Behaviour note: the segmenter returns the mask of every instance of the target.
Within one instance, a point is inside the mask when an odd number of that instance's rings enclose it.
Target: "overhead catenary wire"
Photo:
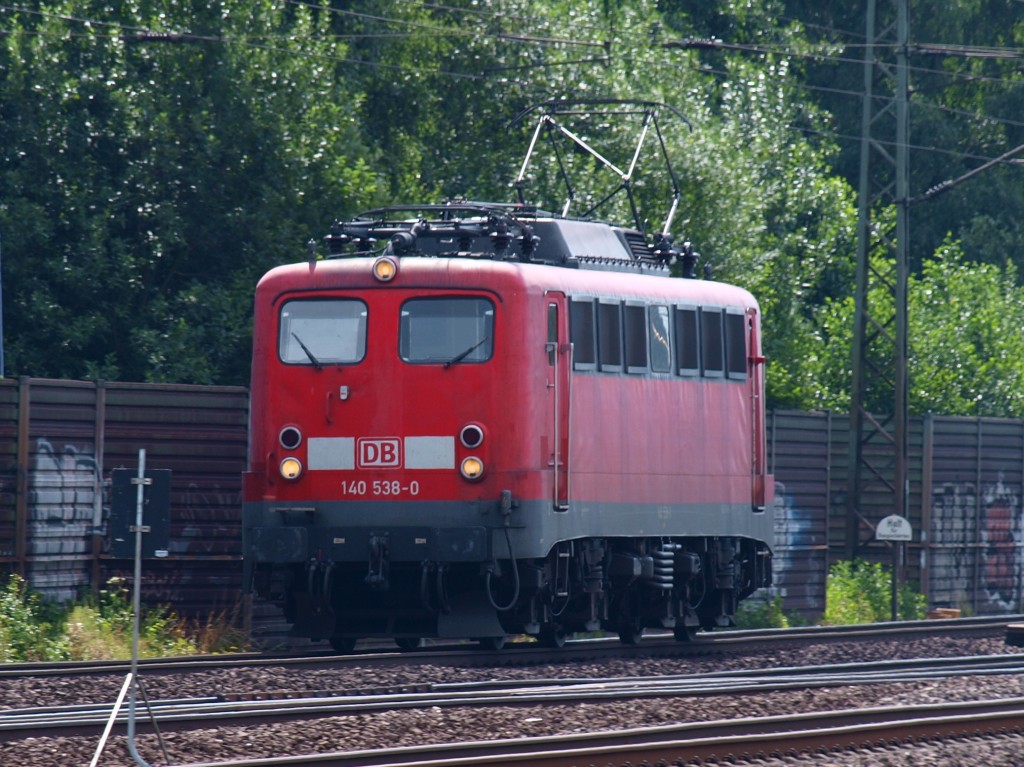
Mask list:
[[[970,171],[957,178],[945,181],[929,189],[921,195],[910,199],[908,203],[912,205],[931,199],[961,183],[975,176],[1001,162],[1005,161],[1018,154],[1024,152],[1024,143]]]
[[[291,35],[207,35],[188,31],[160,30],[138,25],[80,17],[67,14],[0,4],[0,12],[27,14],[43,18],[53,18],[81,25],[87,28],[80,36],[92,38],[103,36],[96,33],[95,28],[106,28],[112,31],[106,37],[132,43],[206,43],[238,46],[318,60],[391,71],[402,71],[414,74],[483,81],[489,80],[507,71],[538,69],[585,64],[608,64],[607,56],[561,61],[548,61],[505,67],[492,67],[480,73],[458,71],[450,69],[416,67],[354,57],[334,56],[321,52],[264,43],[267,39],[314,44],[325,41],[323,37],[303,37]],[[482,31],[468,31],[445,27],[435,27],[393,18],[341,10],[296,0],[283,0],[289,3],[336,14],[341,13],[383,23],[396,23],[419,27],[432,32],[443,32],[463,38],[522,44],[567,45],[597,47],[608,51],[608,41],[592,41],[521,35],[503,35]],[[370,38],[376,36],[361,34],[357,36],[331,35],[330,39],[340,40]],[[401,32],[387,35],[391,39],[401,39]],[[521,85],[529,85],[527,81],[511,80]],[[409,32],[404,37],[414,38],[417,33]],[[11,32],[0,28],[0,36]]]
[[[608,49],[608,40],[588,40],[524,34],[503,34],[488,30],[465,30],[458,27],[436,25],[423,22],[355,11],[299,0],[281,0],[286,3],[331,14],[383,24],[401,26],[442,35],[514,43],[598,47]],[[787,43],[771,44],[728,43],[715,38],[683,38],[661,44],[664,48],[682,47],[742,51],[767,55],[772,54],[839,64],[847,63],[862,66],[863,58],[851,58],[821,50],[801,51]],[[130,30],[154,36],[173,35],[173,39],[214,42],[259,46],[254,41],[266,36],[206,36],[184,31],[164,31],[107,21],[78,17],[72,15],[8,5],[0,5],[0,11],[58,18],[94,27],[107,27]],[[911,46],[925,52],[946,55],[969,55],[973,52],[983,52],[987,58],[1024,58],[1024,49],[975,46],[960,46],[928,43]],[[992,77],[912,66],[910,71],[973,81],[1002,82],[1004,78]],[[404,68],[400,65],[387,66],[373,61],[334,57],[340,62],[384,68]],[[836,41],[823,44],[827,48],[841,47],[845,50],[864,46],[859,43]],[[331,35],[338,39],[372,38],[378,35],[360,33],[356,35]],[[602,56],[565,63],[606,63]],[[470,74],[444,70],[429,70],[457,77],[474,77]],[[440,5],[429,5],[442,10],[462,10]],[[536,68],[551,67],[552,63],[534,64]],[[387,37],[400,38],[402,33],[389,33]],[[583,29],[606,31],[584,25]],[[295,50],[285,49],[286,53],[298,54]],[[494,13],[494,18],[502,18],[501,14]]]
[[[426,68],[349,56],[334,56],[321,51],[302,50],[301,45],[322,43],[325,38],[282,35],[207,35],[186,31],[163,31],[121,22],[85,18],[63,13],[2,4],[0,12],[27,14],[47,18],[54,18],[88,27],[87,36],[97,37],[96,28],[112,29],[110,36],[134,43],[205,43],[247,47],[272,53],[389,71],[409,72],[416,75],[479,81],[488,81],[496,78],[526,86],[531,83],[520,78],[518,73],[569,66],[607,65],[611,60],[608,55],[487,67],[477,72],[460,71],[449,68]],[[526,34],[509,35],[483,29],[472,30],[333,7],[303,0],[281,0],[287,4],[378,24],[476,40],[503,41],[510,44],[543,46],[556,45],[608,47],[607,41],[583,40]],[[823,63],[863,65],[863,59],[846,57],[829,51],[835,48],[854,49],[864,44],[840,40],[823,43],[826,50],[801,51],[788,44],[734,44],[715,39],[684,38],[660,44],[665,48],[725,50],[808,59]],[[911,47],[914,51],[937,56],[968,56],[1003,59],[1024,57],[1024,49],[920,43]],[[421,7],[446,13],[502,21],[509,19],[525,22],[530,20],[485,9],[461,9],[439,3],[426,3]],[[915,145],[913,149],[966,159],[1018,164],[1020,159],[999,157],[995,158],[929,146]],[[1005,78],[944,71],[923,67],[910,67],[914,72],[937,76],[958,77],[970,82],[1004,82]],[[1023,123],[1016,120],[958,110],[923,102],[919,106],[1005,125],[1018,126]],[[346,40],[413,37],[417,32],[354,33],[331,35],[331,39]],[[802,89],[861,98],[862,93],[836,88],[801,84]],[[802,132],[859,141],[857,137],[800,126],[790,126]],[[695,66],[702,73],[733,77],[737,75]],[[295,47],[269,44],[262,41],[279,39],[295,43]],[[582,24],[584,30],[605,32],[599,27]]]
[[[987,162],[996,159],[1007,165],[1017,165],[1024,161],[1011,158],[1003,159],[957,150],[940,148],[933,145],[909,144],[908,147],[914,151],[942,155],[962,160]],[[1016,127],[1024,127],[1024,121],[1014,120],[952,109],[927,102],[914,102],[915,108],[927,108],[964,117],[990,121],[998,124]],[[787,127],[798,132],[859,144],[863,138],[858,134],[852,134],[790,123]],[[810,85],[802,83],[798,86],[805,90],[830,93],[863,99],[863,93],[850,90]],[[695,72],[736,79],[738,74],[700,65],[690,65]],[[892,150],[896,148],[897,142],[876,137],[875,143]]]
[[[473,30],[463,30],[457,27],[446,27],[391,17],[374,15],[307,2],[300,0],[283,0],[289,4],[303,6],[333,14],[402,26],[450,35],[494,38],[504,40],[533,42],[580,46],[590,46],[603,47],[604,43],[594,41],[544,37],[535,35],[517,34],[511,34]]]

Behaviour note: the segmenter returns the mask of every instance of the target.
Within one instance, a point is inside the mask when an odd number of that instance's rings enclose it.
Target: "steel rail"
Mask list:
[[[698,759],[728,760],[732,763],[769,757],[882,745],[910,743],[954,737],[997,735],[1024,732],[1024,698],[1008,700],[856,709],[808,714],[726,720],[619,731],[466,743],[433,745],[214,762],[193,762],[179,767],[328,767],[422,767],[526,764],[537,767],[576,767],[589,764],[618,765],[645,763],[684,763]]]
[[[732,630],[698,635],[696,642],[676,642],[671,634],[651,633],[637,646],[623,647],[617,638],[608,637],[570,640],[559,650],[549,650],[533,642],[517,642],[500,651],[486,651],[474,645],[436,644],[414,653],[375,647],[344,656],[322,651],[302,653],[240,653],[139,660],[139,667],[147,672],[192,671],[205,667],[302,666],[354,664],[404,664],[453,662],[462,665],[477,663],[537,664],[555,661],[574,660],[578,657],[634,657],[639,654],[675,657],[723,652],[739,652],[746,648],[776,643],[837,642],[861,639],[903,638],[914,635],[1002,633],[1011,625],[1024,621],[1024,615],[1013,615],[836,626],[820,626],[756,630]],[[124,674],[131,668],[127,660],[12,663],[0,664],[0,679],[13,677],[106,674]]]
[[[276,694],[264,691],[254,695],[154,701],[145,711],[140,726],[145,728],[151,716],[162,730],[180,730],[211,726],[212,722],[231,724],[347,716],[378,711],[436,707],[574,704],[623,699],[765,693],[770,691],[919,681],[962,676],[1024,674],[1024,655],[998,655],[957,658],[801,667],[688,675],[586,679],[545,679],[517,682],[435,683],[427,691],[390,694],[366,694],[283,691]],[[91,732],[111,717],[111,705],[100,704],[0,710],[0,739],[17,739],[62,731]],[[117,720],[128,721],[123,712]]]

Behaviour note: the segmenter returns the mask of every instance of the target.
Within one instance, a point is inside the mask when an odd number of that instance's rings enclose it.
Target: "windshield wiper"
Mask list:
[[[321,370],[323,366],[322,364],[315,356],[298,335],[294,331],[290,334],[297,342],[310,361],[317,370]]]
[[[465,359],[474,351],[485,343],[488,339],[486,336],[475,344],[471,346],[450,360],[444,363],[444,368],[446,369],[453,365],[463,361]]]

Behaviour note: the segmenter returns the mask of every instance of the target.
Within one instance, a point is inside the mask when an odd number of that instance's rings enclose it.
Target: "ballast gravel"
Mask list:
[[[308,721],[163,733],[164,744],[171,764],[445,743],[613,730],[700,721],[876,706],[892,706],[1002,698],[1024,698],[1024,677],[1006,675],[762,693],[627,700],[588,704],[500,707],[487,706],[398,710]],[[571,663],[523,668],[455,668],[444,666],[373,667],[302,670],[282,668],[228,668],[187,674],[147,675],[143,679],[149,699],[195,697],[229,692],[326,690],[345,692],[378,687],[492,679],[639,676],[697,673],[734,668],[748,669],[918,657],[942,657],[1023,652],[1007,646],[1001,638],[975,639],[928,638],[896,642],[824,644],[757,656],[670,660],[643,658],[596,663]],[[935,767],[977,765],[988,767],[1024,767],[1024,735],[1006,736],[944,743],[759,760],[761,766]],[[123,676],[87,678],[46,678],[0,679],[0,719],[4,709],[71,703],[110,703],[116,698]],[[0,742],[0,765],[15,767],[86,767],[93,758],[101,733],[93,737],[42,737]],[[98,762],[98,767],[135,766],[123,734],[111,738]],[[152,766],[166,764],[155,736],[140,734],[136,739],[141,756]]]

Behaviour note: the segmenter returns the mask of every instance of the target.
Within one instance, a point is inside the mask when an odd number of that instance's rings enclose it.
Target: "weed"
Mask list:
[[[67,607],[43,603],[38,594],[30,591],[21,577],[12,574],[0,592],[0,662],[63,660],[127,659],[131,657],[134,614],[126,583],[113,578],[97,596],[88,596]],[[241,609],[211,615],[201,622],[182,619],[166,607],[144,608],[140,617],[139,657],[161,657],[237,651],[246,647],[247,641],[243,630],[239,628]]]
[[[64,660],[66,653],[60,633],[51,622],[45,620],[47,612],[37,594],[30,593],[24,580],[16,574],[11,574],[0,593],[0,662]]]
[[[805,622],[800,615],[787,613],[783,609],[783,600],[782,596],[777,595],[766,601],[753,599],[742,602],[735,616],[737,628],[744,629],[779,628],[787,628],[801,625]]]
[[[842,625],[889,621],[892,617],[892,572],[881,563],[871,563],[861,560],[836,562],[831,568],[826,582],[826,608],[822,622],[831,625]],[[902,584],[897,595],[897,615],[899,619],[910,620],[924,618],[927,599],[910,584]]]

